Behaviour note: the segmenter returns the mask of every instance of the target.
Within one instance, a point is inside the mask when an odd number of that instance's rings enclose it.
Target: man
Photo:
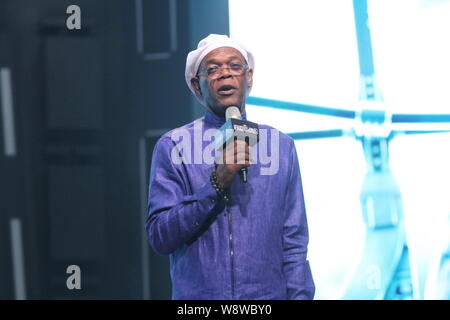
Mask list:
[[[245,120],[245,101],[252,87],[254,64],[253,55],[242,46],[224,35],[211,35],[199,42],[198,48],[188,54],[185,75],[189,88],[206,108],[205,116],[189,124],[165,134],[159,140],[154,149],[149,188],[148,216],[146,227],[150,244],[156,252],[170,256],[173,299],[313,299],[315,289],[306,255],[307,255],[308,232],[300,173],[295,146],[291,138],[268,126],[259,125],[260,130],[269,130],[273,134],[259,141],[257,145],[266,145],[272,153],[279,152],[277,171],[261,175],[263,165],[253,158],[254,150],[242,141],[227,144],[220,161],[212,163],[192,163],[189,152],[193,151],[195,156],[205,150],[206,142],[202,141],[200,148],[194,139],[206,131],[219,129],[225,122],[225,110],[230,106],[237,106]],[[237,173],[244,167],[248,169],[248,183],[243,183]],[[179,137],[181,132],[188,141],[182,151],[174,137]],[[183,161],[174,161],[178,153]]]

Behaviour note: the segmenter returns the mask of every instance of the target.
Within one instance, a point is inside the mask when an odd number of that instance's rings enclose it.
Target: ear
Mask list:
[[[253,70],[251,69],[250,68],[247,74],[247,84],[248,88],[252,87],[253,79]]]
[[[199,95],[202,96],[202,94],[199,81],[198,77],[195,77],[191,79],[191,84],[192,86]]]

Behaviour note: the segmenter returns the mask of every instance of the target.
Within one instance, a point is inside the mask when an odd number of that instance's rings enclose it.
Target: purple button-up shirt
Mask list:
[[[211,141],[195,142],[208,129],[219,129],[226,120],[208,111],[203,118],[164,134],[159,140],[154,149],[149,186],[148,215],[146,226],[149,242],[157,253],[170,256],[170,267],[173,299],[313,299],[315,288],[307,259],[308,230],[299,165],[293,139],[269,126],[259,125],[260,129],[268,130],[267,138],[261,137],[255,149],[264,142],[267,146],[267,156],[279,146],[278,169],[276,173],[262,174],[261,170],[265,164],[260,161],[248,167],[248,183],[243,183],[237,175],[229,189],[230,202],[226,203],[211,185],[210,176],[215,167],[215,163],[198,163],[198,159]],[[174,137],[185,138],[182,150]],[[173,161],[173,154],[183,155],[183,161]],[[276,132],[278,141],[273,137]]]

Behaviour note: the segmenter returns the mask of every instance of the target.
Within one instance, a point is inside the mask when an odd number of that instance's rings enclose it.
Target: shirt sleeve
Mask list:
[[[283,235],[283,269],[287,283],[287,296],[289,300],[298,299],[313,299],[315,291],[315,287],[307,257],[307,248],[309,239],[307,221],[299,164],[295,145],[291,139],[290,171],[286,195]]]
[[[153,153],[149,186],[148,209],[148,216],[146,222],[146,230],[150,245],[158,253],[162,255],[170,254],[193,239],[207,223],[209,219],[219,207],[224,205],[224,200],[220,198],[208,179],[201,188],[193,194],[188,194],[186,177],[183,165],[174,163],[171,158],[172,150],[175,146],[170,138],[164,137],[157,142]]]

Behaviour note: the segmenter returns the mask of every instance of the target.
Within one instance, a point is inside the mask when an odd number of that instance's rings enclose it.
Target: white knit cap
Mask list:
[[[231,39],[226,35],[211,34],[200,41],[198,45],[196,50],[191,51],[187,56],[185,74],[185,79],[188,86],[193,93],[202,105],[207,106],[202,96],[197,93],[191,83],[191,79],[195,77],[198,71],[198,69],[204,57],[209,53],[215,49],[222,47],[231,47],[236,49],[242,54],[246,61],[250,69],[254,70],[254,58],[251,52],[247,50],[244,46]]]

